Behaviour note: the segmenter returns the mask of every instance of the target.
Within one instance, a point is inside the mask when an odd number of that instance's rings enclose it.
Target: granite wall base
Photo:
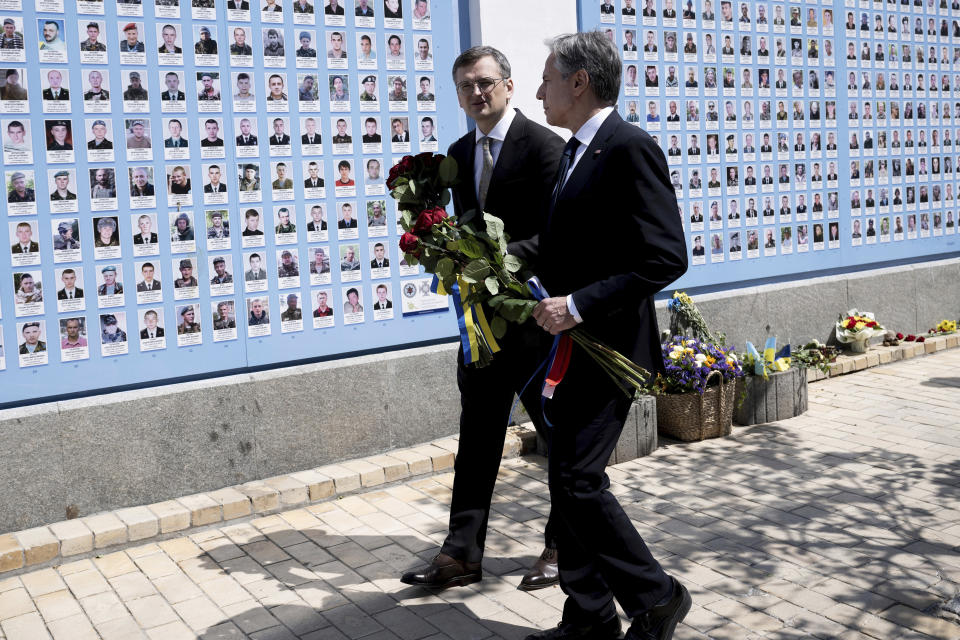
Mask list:
[[[447,344],[79,399],[0,411],[0,488],[0,532],[22,529],[64,519],[68,510],[82,516],[109,509],[149,503],[404,447],[457,433],[459,403],[455,373],[457,344]],[[838,313],[853,307],[874,311],[887,328],[914,333],[924,331],[943,318],[960,318],[960,257],[936,262],[695,296],[711,328],[727,333],[728,342],[741,348],[748,339],[759,345],[772,334],[782,343],[798,344],[813,338],[828,341]],[[668,327],[665,302],[657,305],[661,327]]]

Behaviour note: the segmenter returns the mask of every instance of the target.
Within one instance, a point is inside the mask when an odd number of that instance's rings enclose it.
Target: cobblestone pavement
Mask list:
[[[809,413],[787,422],[736,429],[732,438],[661,447],[654,455],[610,468],[612,487],[663,564],[689,586],[695,603],[676,639],[824,638],[885,640],[960,637],[960,624],[937,606],[957,596],[960,569],[960,351],[951,351],[811,384]],[[525,594],[514,589],[522,572],[538,552],[548,504],[543,459],[527,458],[503,464],[491,522],[483,582],[431,595],[398,582],[401,571],[431,557],[445,532],[452,473],[104,555],[0,580],[0,640],[176,639],[185,638],[323,639],[516,638],[558,622],[564,595],[556,588]]]

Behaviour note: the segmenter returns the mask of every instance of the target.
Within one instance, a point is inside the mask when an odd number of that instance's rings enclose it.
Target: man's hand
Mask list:
[[[565,297],[552,297],[540,301],[534,310],[533,315],[538,325],[552,335],[557,335],[566,330],[575,327],[577,323],[573,316],[570,314]]]

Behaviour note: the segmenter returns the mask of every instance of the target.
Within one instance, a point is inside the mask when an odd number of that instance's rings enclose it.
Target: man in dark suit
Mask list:
[[[536,323],[554,336],[581,324],[595,338],[653,373],[664,371],[653,296],[687,270],[687,249],[664,154],[647,133],[624,122],[614,108],[619,92],[621,62],[615,46],[598,31],[561,36],[552,41],[538,92],[549,124],[569,129],[574,135],[566,145],[540,232],[535,238],[511,243],[509,252],[526,260],[551,296],[540,302],[534,312]],[[549,482],[560,563],[560,585],[568,597],[559,627],[528,636],[528,640],[593,639],[620,638],[620,624],[613,598],[633,621],[625,640],[668,640],[691,606],[690,595],[682,585],[662,569],[610,490],[605,468],[624,425],[632,401],[585,352],[574,346],[568,370],[543,411],[552,424]],[[604,260],[569,260],[569,248],[584,244],[582,212],[602,202],[615,213],[605,221]]]
[[[457,161],[460,181],[453,189],[453,204],[458,217],[472,211],[485,211],[502,218],[507,232],[512,238],[529,239],[536,233],[538,220],[547,200],[563,142],[556,134],[531,121],[509,105],[514,87],[509,63],[500,51],[489,47],[475,47],[462,53],[453,64],[459,104],[478,126],[449,147],[448,154]],[[542,428],[538,385],[528,383],[542,360],[538,344],[546,337],[530,322],[522,326],[512,325],[501,342],[502,349],[488,367],[478,368],[464,364],[462,352],[458,357],[458,382],[461,393],[460,441],[455,471],[448,536],[430,566],[406,573],[401,579],[404,583],[438,587],[469,584],[482,578],[481,567],[491,500],[514,396],[527,386],[521,400],[537,426]],[[547,548],[520,586],[529,589],[557,584],[555,546],[549,522],[545,535]]]

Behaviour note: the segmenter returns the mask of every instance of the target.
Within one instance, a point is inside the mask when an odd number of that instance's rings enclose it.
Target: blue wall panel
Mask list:
[[[249,0],[250,11],[236,10],[229,0],[78,0],[0,0],[0,20],[11,20],[12,32],[0,47],[0,119],[2,123],[7,224],[0,232],[10,247],[18,243],[18,224],[28,223],[27,252],[0,261],[0,302],[5,370],[0,373],[0,404],[343,354],[453,337],[456,324],[444,305],[440,312],[405,316],[402,301],[421,299],[417,269],[400,272],[395,207],[387,194],[376,192],[390,166],[405,153],[446,149],[464,127],[447,70],[459,49],[460,13],[458,2],[429,2],[429,19],[418,19],[416,0],[369,0],[375,17],[366,22],[355,15],[359,0],[340,0],[344,16],[325,15],[331,0],[309,0],[313,13],[298,12],[292,0],[275,0],[282,12],[265,12],[266,0]],[[77,311],[75,302],[56,302],[63,268],[82,272],[85,308]],[[92,200],[92,169],[114,170],[117,203]],[[150,351],[139,338],[145,311],[156,308],[167,336]],[[105,317],[112,314],[126,327],[126,353],[108,355],[123,346],[100,346]],[[82,318],[88,349],[62,348],[61,320]],[[257,164],[261,187],[259,200],[242,203],[239,188],[244,163]],[[249,302],[265,297],[271,322],[264,336],[248,333]],[[244,211],[260,208],[263,247],[243,247]],[[146,167],[155,190],[155,202],[130,198],[132,169]],[[252,252],[259,252],[267,277],[264,291],[245,291],[244,276]],[[125,293],[112,300],[95,295],[107,265],[118,267]],[[211,286],[213,256],[224,256],[235,279],[233,294]],[[155,255],[140,255],[144,247],[133,244],[140,215],[146,214],[158,239]],[[153,301],[135,292],[146,260],[152,263],[163,288]],[[331,268],[330,284],[311,283],[309,264],[317,247],[326,249]],[[232,238],[219,244],[206,241],[212,210],[225,210]],[[329,290],[334,326],[314,329],[312,314],[320,290]],[[214,331],[215,305],[222,301],[234,302],[237,332]],[[224,204],[203,195],[211,163],[219,166],[227,190]],[[40,322],[47,355],[17,354],[33,322]],[[240,118],[249,118],[261,144],[247,157],[236,143]],[[87,153],[95,120],[104,120],[114,152]],[[55,223],[68,220],[80,251],[54,251]],[[176,212],[190,215],[196,246],[174,242]],[[170,174],[176,166],[189,175],[192,202],[183,194],[168,195]],[[112,98],[104,105],[86,99],[93,70],[99,72]],[[107,247],[96,247],[96,219],[115,218],[119,228]],[[295,294],[302,308],[303,328],[280,320],[287,295]],[[306,232],[312,206],[321,205],[330,229],[326,238]],[[180,120],[189,150],[164,150],[172,118]],[[279,278],[283,250],[290,250],[299,261],[299,282]],[[339,269],[347,247],[355,244],[361,270],[356,282]],[[185,104],[160,99],[167,73],[175,71]],[[194,305],[200,333],[177,335],[183,306]],[[345,324],[344,297],[355,286],[365,313]],[[358,229],[338,233],[337,219],[345,202],[359,215]],[[182,54],[160,55],[164,25],[174,26]],[[314,118],[323,143],[312,149],[300,145],[306,118]],[[321,163],[325,194],[305,188],[310,161]],[[183,259],[191,260],[198,288],[174,287]],[[67,170],[67,189],[77,200],[51,201],[57,171]],[[136,71],[148,97],[140,103],[121,99]],[[390,144],[391,119],[404,118],[410,146]],[[285,163],[294,188],[286,192],[272,189],[277,162]],[[391,269],[374,273],[371,267],[374,243],[383,242]],[[209,118],[216,119],[223,148],[201,147]],[[244,28],[252,56],[231,56],[235,28]],[[287,102],[267,100],[272,74],[283,74]],[[361,143],[368,117],[377,118],[381,149]],[[279,116],[292,140],[288,148],[267,143]],[[350,162],[354,190],[333,188],[342,160]],[[337,118],[346,118],[353,148],[334,146]],[[276,231],[279,207],[287,207],[297,232],[285,235]],[[369,34],[377,60],[361,67],[360,35]],[[80,51],[92,22],[106,51]],[[210,74],[222,100],[201,100],[202,74]],[[238,101],[238,72],[250,75],[253,102]],[[314,76],[317,101],[298,100],[305,74]],[[393,309],[376,311],[376,286],[387,284]],[[342,33],[346,59],[328,57],[333,31]],[[422,117],[434,118],[436,146],[420,139]],[[69,122],[67,151],[57,151],[56,120]],[[360,99],[367,75],[376,77],[377,103]],[[267,57],[271,29],[281,36],[284,57]],[[423,76],[429,77],[435,104],[415,99]],[[386,202],[386,225],[367,218],[375,200]],[[128,22],[136,27],[133,50],[143,43],[143,53],[122,50]],[[336,75],[346,79],[348,95],[340,104],[332,99]],[[201,30],[217,42],[217,56],[202,56]],[[305,32],[319,62],[295,54]],[[367,180],[365,166],[371,158],[381,162],[381,181]],[[141,120],[152,142],[150,150],[133,135],[135,121]],[[389,101],[395,76],[408,96],[406,101]],[[60,101],[52,99],[58,73],[69,95]],[[35,196],[19,195],[14,182],[18,172]],[[421,38],[429,42],[429,61],[416,63]],[[402,40],[400,55],[393,60],[388,45],[394,34]],[[387,20],[386,10],[398,5],[403,18]],[[33,292],[20,285],[26,272],[34,278]],[[15,121],[24,125],[24,143],[18,140]],[[33,304],[39,282],[43,300]],[[44,45],[44,30],[54,37]]]

